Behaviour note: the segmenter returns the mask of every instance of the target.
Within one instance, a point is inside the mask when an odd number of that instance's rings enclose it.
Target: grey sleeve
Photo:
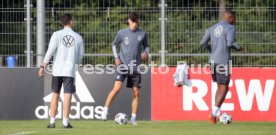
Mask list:
[[[209,50],[207,51],[211,52],[211,46],[209,45],[208,44],[209,41],[211,36],[210,33],[209,29],[208,29],[202,39],[200,43],[200,46],[204,49]]]
[[[233,27],[227,34],[227,46],[230,48],[232,48],[236,50],[240,50],[242,48],[237,44],[233,42],[235,42],[236,32],[235,28]]]
[[[144,38],[143,43],[144,52],[148,54],[150,50],[148,42],[148,34],[146,33]]]
[[[112,48],[113,54],[115,59],[119,58],[118,57],[116,44],[115,46],[113,43]]]
[[[115,59],[118,58],[117,47],[122,41],[121,37],[119,32],[118,32],[113,43],[112,48],[113,54]]]
[[[78,55],[79,53],[78,58],[78,64],[81,64],[82,62],[82,61],[84,54],[84,45],[83,38],[81,38],[80,46],[79,51]]]
[[[55,31],[52,35],[50,40],[48,49],[44,58],[43,63],[48,63],[56,50],[56,49],[58,45],[57,36],[56,38],[56,34]]]

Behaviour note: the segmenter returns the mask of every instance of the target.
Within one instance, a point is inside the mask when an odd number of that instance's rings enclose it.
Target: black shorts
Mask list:
[[[75,79],[72,77],[67,77],[53,76],[52,79],[52,92],[60,93],[62,85],[63,85],[64,91],[64,93],[74,93],[76,92],[75,83]]]
[[[117,69],[116,73],[116,77],[115,81],[119,81],[124,82],[124,81],[127,77],[127,82],[126,87],[131,88],[136,87],[140,88],[141,86],[141,74],[139,72],[135,71],[132,72],[134,73],[131,73],[127,70],[122,70],[120,73]]]
[[[229,65],[223,64],[211,64],[212,79],[214,83],[215,82],[216,82],[220,84],[226,84],[228,85],[230,81],[230,74]]]

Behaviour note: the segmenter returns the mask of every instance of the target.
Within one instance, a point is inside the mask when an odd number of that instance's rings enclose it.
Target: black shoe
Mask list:
[[[50,122],[47,126],[47,128],[55,128],[55,123],[51,124]]]
[[[73,128],[73,127],[69,122],[67,126],[65,126],[63,125],[64,128]]]

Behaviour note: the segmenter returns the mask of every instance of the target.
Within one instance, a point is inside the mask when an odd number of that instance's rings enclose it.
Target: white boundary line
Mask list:
[[[11,134],[8,135],[24,135],[28,134],[35,133],[35,131],[27,131],[29,132],[22,131],[24,132],[20,132]]]

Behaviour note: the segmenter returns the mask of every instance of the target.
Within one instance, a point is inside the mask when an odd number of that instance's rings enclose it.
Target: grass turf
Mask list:
[[[236,122],[229,125],[225,125],[221,124],[213,125],[206,121],[189,121],[167,122],[159,122],[143,121],[139,121],[137,126],[133,126],[129,124],[125,125],[118,125],[113,122],[115,121],[105,121],[107,122],[99,121],[77,120],[72,120],[71,122],[74,127],[73,129],[63,129],[60,121],[56,122],[56,129],[47,129],[46,126],[49,122],[45,120],[33,120],[31,121],[0,121],[0,135],[47,135],[51,134],[66,135],[217,135],[276,135],[276,123],[264,122]]]

